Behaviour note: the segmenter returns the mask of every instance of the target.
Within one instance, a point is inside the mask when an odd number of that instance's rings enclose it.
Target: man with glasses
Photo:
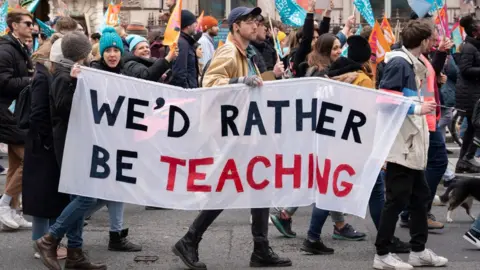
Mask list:
[[[16,100],[20,92],[30,83],[33,73],[33,66],[29,54],[28,48],[25,44],[27,39],[31,38],[33,27],[33,20],[32,16],[28,11],[21,9],[14,9],[7,14],[7,22],[10,32],[6,35],[0,38],[0,143],[4,143],[8,145],[8,153],[9,169],[7,173],[5,188],[5,193],[0,200],[0,221],[3,225],[16,230],[20,227],[31,228],[31,223],[27,222],[22,216],[16,214],[15,208],[16,206],[12,199],[17,199],[22,191],[22,184],[25,131],[18,128],[15,118],[9,108],[13,101]]]
[[[258,16],[262,13],[260,8],[253,8],[239,7],[232,10],[228,18],[228,22],[230,27],[230,33],[225,44],[216,50],[202,82],[204,87],[210,87],[223,85],[243,83],[251,87],[261,86],[263,83],[258,69],[255,63],[255,51],[249,43],[257,38]],[[291,266],[292,262],[287,258],[281,258],[270,248],[268,240],[268,232],[269,208],[262,208],[260,209],[251,209],[252,219],[252,231],[254,246],[254,250],[251,256],[250,263],[250,267],[276,267]],[[187,265],[189,269],[207,269],[206,265],[198,259],[198,247],[204,233],[220,214],[224,210],[204,210],[197,216],[186,235],[176,243],[172,249],[175,254]]]

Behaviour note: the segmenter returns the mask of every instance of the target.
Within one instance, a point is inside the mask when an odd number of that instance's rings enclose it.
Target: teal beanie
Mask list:
[[[123,56],[124,52],[123,43],[121,38],[117,33],[114,28],[110,27],[106,27],[102,32],[102,35],[99,42],[100,55],[102,58],[105,50],[111,47],[115,47],[119,49]]]
[[[126,37],[126,40],[129,45],[129,49],[132,54],[135,49],[136,45],[137,45],[142,42],[146,42],[148,43],[147,39],[141,36],[132,34]]]

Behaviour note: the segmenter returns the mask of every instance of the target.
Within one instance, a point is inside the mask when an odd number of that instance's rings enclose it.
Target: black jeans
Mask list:
[[[254,242],[268,242],[268,234],[269,208],[254,208],[256,209],[251,209],[252,221],[251,229],[253,237]],[[208,228],[220,214],[221,214],[223,210],[202,210],[194,221],[189,230],[197,236],[201,237]]]
[[[385,255],[389,253],[388,247],[395,232],[398,216],[407,206],[410,213],[410,218],[411,222],[410,231],[412,250],[414,252],[419,252],[424,251],[428,236],[427,211],[427,207],[430,191],[426,181],[424,171],[410,169],[401,165],[391,163],[387,163],[387,168],[385,180],[386,190],[386,202],[382,214],[378,231],[377,238],[375,243],[378,255]]]
[[[460,151],[459,160],[464,159],[469,160],[473,158],[474,158],[477,147],[473,142],[475,136],[479,136],[480,132],[475,129],[472,123],[472,115],[466,115],[467,124],[467,128],[462,139],[462,146]]]

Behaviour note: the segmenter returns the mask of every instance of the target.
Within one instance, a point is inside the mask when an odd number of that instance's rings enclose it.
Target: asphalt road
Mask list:
[[[105,208],[93,216],[85,230],[85,248],[93,260],[106,262],[109,268],[118,270],[129,269],[185,269],[180,260],[172,254],[171,247],[186,231],[191,222],[197,215],[198,211],[145,211],[142,206],[128,205],[125,212],[125,225],[130,228],[130,237],[132,241],[143,244],[143,251],[138,253],[115,253],[107,250],[108,236],[108,215]],[[274,250],[282,256],[288,256],[293,262],[291,269],[371,269],[375,252],[374,245],[376,230],[369,216],[365,219],[347,215],[346,220],[358,230],[369,234],[365,242],[349,242],[332,240],[332,221],[327,221],[323,231],[323,242],[335,249],[335,255],[319,256],[304,255],[299,250],[307,231],[310,219],[311,207],[304,207],[299,210],[294,219],[294,229],[297,233],[297,239],[286,239],[281,237],[274,227],[270,225],[270,243]],[[199,250],[201,260],[206,263],[209,269],[248,269],[249,259],[253,246],[250,231],[248,210],[229,210],[224,212],[205,234]],[[430,234],[427,246],[439,254],[447,257],[450,261],[447,269],[471,270],[480,268],[480,251],[461,238],[471,225],[471,220],[462,209],[454,212],[454,223],[446,225],[445,229]],[[34,258],[30,231],[18,231],[16,232],[0,232],[0,269],[16,270],[33,269],[44,269],[42,263]],[[136,255],[158,255],[160,260],[149,264],[133,262]],[[446,207],[434,207],[433,212],[439,221],[446,222]],[[397,228],[396,234],[404,241],[408,241],[408,229]],[[456,152],[449,157],[451,165],[455,163],[458,152],[454,145],[449,144],[450,148]],[[480,203],[476,202],[473,211],[474,215],[480,214]],[[4,188],[5,177],[0,175],[0,191]],[[0,164],[6,165],[6,159],[0,159]],[[400,255],[406,261],[407,255]],[[438,192],[443,192],[443,187]]]

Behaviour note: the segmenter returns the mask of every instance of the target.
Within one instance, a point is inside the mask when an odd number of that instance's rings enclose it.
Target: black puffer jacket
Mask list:
[[[276,63],[277,58],[277,54],[274,47],[269,40],[266,40],[262,42],[251,42],[257,53],[261,58],[260,63],[261,61],[261,66],[258,67],[261,73],[265,72],[266,71],[272,71]]]
[[[122,59],[124,63],[123,70],[124,75],[138,78],[151,81],[160,81],[161,77],[166,71],[172,67],[171,63],[164,59],[160,59],[150,58],[148,59],[131,55],[129,55]]]
[[[67,65],[56,65],[49,96],[50,100],[50,106],[51,118],[53,129],[53,141],[57,162],[60,168],[61,168],[62,161],[68,126],[73,97],[76,87],[77,79],[70,76],[70,66],[74,64],[73,62],[66,60],[60,60]]]
[[[0,37],[0,143],[16,145],[24,144],[26,132],[18,128],[16,121],[13,115],[8,109],[13,101],[17,98],[21,91],[30,83],[30,79],[33,75],[33,66],[26,48],[10,33],[6,36]]]
[[[480,90],[479,86],[480,82],[480,41],[467,36],[463,45],[461,51],[455,59],[458,66],[459,72],[456,88],[456,108],[467,111],[467,115],[471,115],[475,104],[480,98]]]

